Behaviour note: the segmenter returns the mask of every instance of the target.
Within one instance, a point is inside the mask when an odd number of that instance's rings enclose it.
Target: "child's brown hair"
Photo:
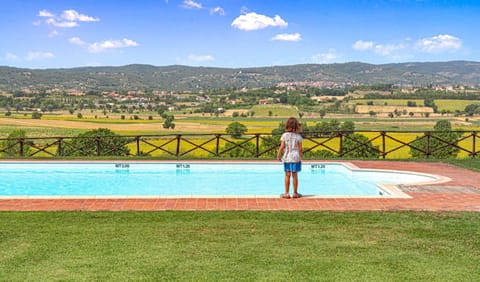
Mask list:
[[[291,117],[287,120],[285,128],[287,132],[291,132],[300,133],[301,131],[301,125],[295,117]]]

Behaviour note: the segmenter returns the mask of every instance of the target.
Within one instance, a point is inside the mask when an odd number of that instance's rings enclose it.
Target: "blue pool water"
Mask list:
[[[0,162],[0,196],[141,196],[277,196],[284,191],[284,175],[282,163],[197,163],[133,162],[129,163],[121,162],[50,162],[46,163],[30,162]],[[426,182],[435,180],[434,176],[386,171],[360,170],[352,170],[341,164],[304,163],[299,174],[299,192],[305,195],[332,196],[376,196],[389,193],[379,187],[378,183],[399,183]]]

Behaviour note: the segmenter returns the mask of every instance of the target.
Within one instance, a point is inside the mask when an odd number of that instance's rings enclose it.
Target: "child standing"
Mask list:
[[[284,165],[285,177],[285,193],[280,196],[287,199],[290,198],[289,190],[290,184],[290,178],[294,179],[293,180],[293,198],[297,198],[301,196],[298,192],[298,172],[301,171],[302,151],[302,140],[300,123],[298,121],[295,117],[290,117],[287,121],[285,128],[286,132],[282,134],[280,147],[277,156],[277,160],[282,161]],[[283,157],[281,157],[282,151],[283,153]]]

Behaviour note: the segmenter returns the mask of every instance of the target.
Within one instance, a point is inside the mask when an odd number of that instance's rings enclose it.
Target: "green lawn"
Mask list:
[[[137,280],[158,281],[391,281],[480,281],[480,213],[373,212],[117,212],[2,212],[0,216],[0,280],[17,281],[50,281],[54,280],[115,281]]]

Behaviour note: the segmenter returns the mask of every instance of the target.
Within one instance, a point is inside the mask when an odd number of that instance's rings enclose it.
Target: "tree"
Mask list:
[[[254,157],[255,155],[255,146],[256,145],[251,142],[247,142],[242,144],[242,140],[241,142],[228,143],[220,150],[223,151],[227,151],[221,155],[233,158],[239,158]]]
[[[43,114],[37,111],[35,111],[36,112],[33,112],[31,117],[33,118],[31,119],[41,119],[42,115]]]
[[[232,122],[234,123],[230,123],[226,129],[226,133],[229,134],[234,138],[239,138],[247,131],[247,127],[244,125],[238,122]]]
[[[168,129],[170,128],[173,129],[175,128],[174,117],[173,115],[167,115],[163,118],[165,118],[165,120],[163,124],[163,128]]]
[[[1,148],[5,149],[4,150],[4,155],[9,156],[20,156],[21,154],[21,145],[20,141],[26,138],[26,132],[23,130],[14,130],[7,136],[7,140],[4,140],[1,145]],[[23,155],[27,156],[29,155],[31,151],[30,142],[24,142],[23,149]]]
[[[435,124],[434,129],[429,139],[428,148],[427,147],[427,136],[417,137],[416,139],[412,144],[410,151],[412,157],[416,158],[425,156],[427,154],[419,150],[428,150],[429,155],[435,158],[443,159],[444,158],[456,157],[460,149],[449,144],[457,145],[460,134],[452,131],[451,125],[450,121],[446,120],[440,120]],[[419,149],[415,149],[415,147]]]
[[[343,157],[354,158],[378,158],[380,154],[379,150],[379,146],[373,146],[371,142],[367,137],[361,134],[355,133],[343,139],[342,146]]]
[[[476,104],[471,104],[466,106],[464,111],[467,116],[472,116],[480,112],[480,105]]]
[[[64,143],[61,155],[68,156],[128,156],[130,151],[127,146],[128,138],[119,136],[107,128],[100,128],[80,134],[68,144]]]
[[[326,110],[325,109],[321,109],[319,112],[321,120],[322,119],[324,118],[326,114]]]

